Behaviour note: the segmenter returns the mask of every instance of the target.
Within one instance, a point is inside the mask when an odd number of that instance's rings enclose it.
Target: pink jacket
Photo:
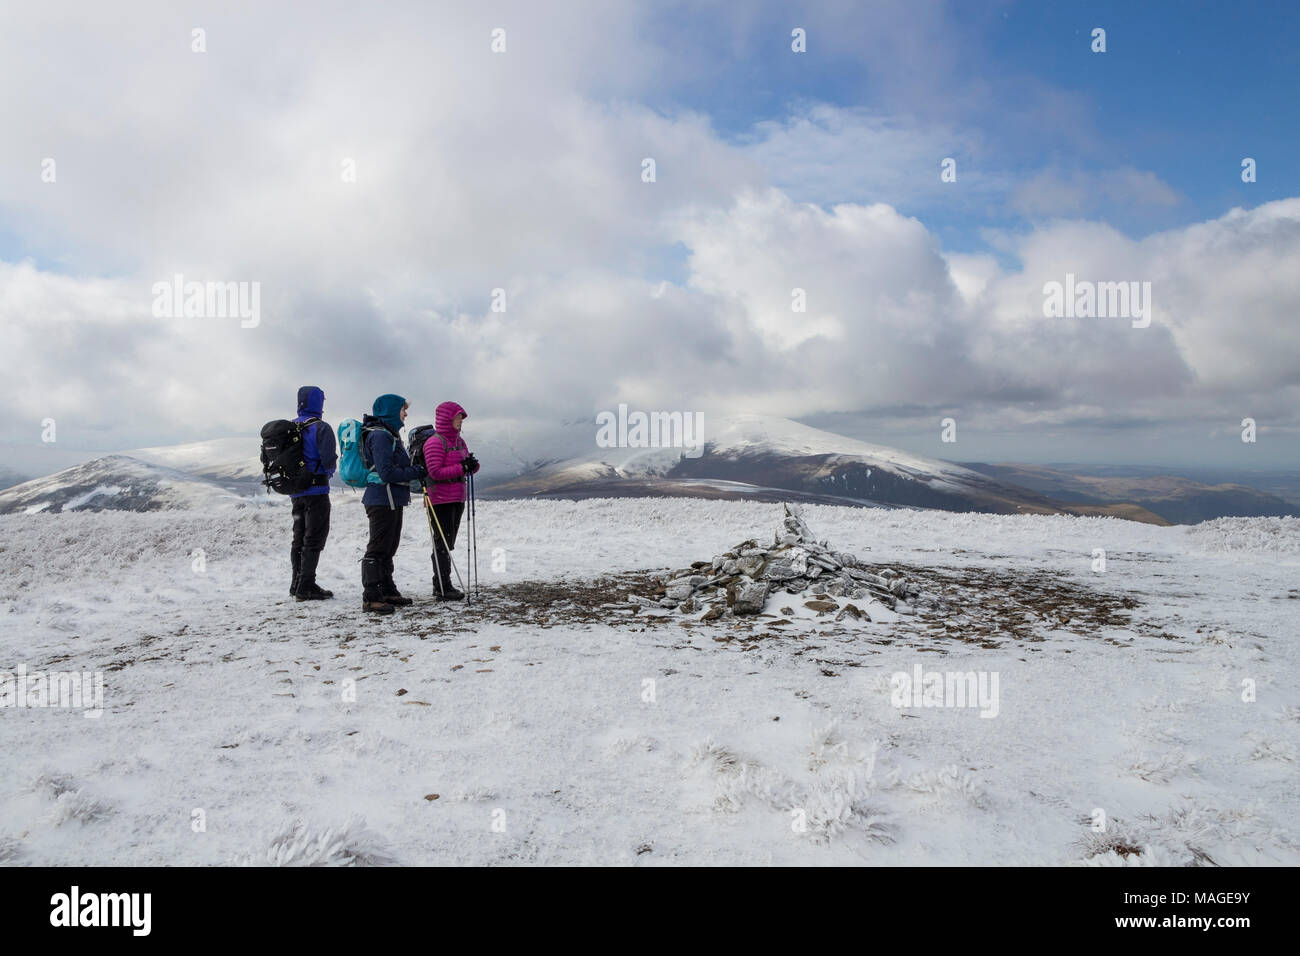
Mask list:
[[[429,437],[422,448],[428,483],[426,494],[431,505],[466,501],[466,483],[463,478],[462,460],[469,454],[467,447],[452,422],[457,414],[466,414],[459,404],[450,401],[441,403],[436,409],[435,420],[436,434]]]

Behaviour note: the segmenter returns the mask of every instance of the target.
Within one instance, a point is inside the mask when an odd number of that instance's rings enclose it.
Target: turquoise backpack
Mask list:
[[[340,423],[338,427],[339,462],[338,473],[346,485],[356,488],[363,488],[370,484],[383,484],[382,480],[373,469],[372,463],[367,460],[365,444],[365,433],[370,430],[354,419],[349,419]]]

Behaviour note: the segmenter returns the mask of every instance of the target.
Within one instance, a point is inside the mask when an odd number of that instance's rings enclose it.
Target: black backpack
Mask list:
[[[408,453],[412,463],[419,462],[422,468],[424,464],[423,449],[428,439],[435,436],[442,442],[445,449],[450,449],[447,439],[439,433],[437,433],[434,425],[426,424],[417,427],[411,430],[408,441]],[[432,481],[426,477],[423,482]],[[442,482],[433,480],[435,484]]]
[[[287,495],[303,492],[315,485],[320,477],[307,470],[303,450],[303,437],[305,429],[321,420],[313,418],[301,423],[286,420],[274,420],[267,423],[261,429],[261,462],[264,476],[263,483],[268,490]]]

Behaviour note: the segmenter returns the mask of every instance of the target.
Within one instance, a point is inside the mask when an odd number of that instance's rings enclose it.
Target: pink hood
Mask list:
[[[466,489],[461,462],[469,453],[460,433],[453,425],[454,418],[459,414],[466,414],[464,408],[457,403],[448,401],[440,404],[435,412],[435,429],[438,434],[428,438],[423,447],[423,451],[428,481],[426,493],[431,504],[440,504],[466,501]]]
[[[452,443],[459,437],[459,432],[453,425],[454,418],[459,414],[466,415],[465,410],[458,403],[447,401],[438,405],[435,414],[435,429]]]

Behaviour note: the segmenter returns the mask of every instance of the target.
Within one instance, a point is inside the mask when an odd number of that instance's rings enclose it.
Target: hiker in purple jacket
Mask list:
[[[303,386],[298,391],[298,414],[295,423],[314,423],[303,430],[303,458],[307,471],[315,476],[313,484],[303,491],[291,495],[293,523],[291,550],[292,580],[290,592],[298,601],[332,599],[333,593],[318,586],[316,582],[317,565],[328,536],[330,524],[329,482],[337,467],[338,457],[333,429],[322,421],[324,398],[323,390],[314,386]]]
[[[453,585],[451,577],[451,553],[455,551],[456,538],[466,502],[466,476],[478,472],[479,464],[474,455],[469,452],[460,432],[462,422],[467,416],[463,406],[447,400],[436,407],[435,432],[423,444],[425,472],[425,503],[433,530],[434,548],[432,555],[434,570],[434,594],[440,600],[462,600],[465,595]]]

